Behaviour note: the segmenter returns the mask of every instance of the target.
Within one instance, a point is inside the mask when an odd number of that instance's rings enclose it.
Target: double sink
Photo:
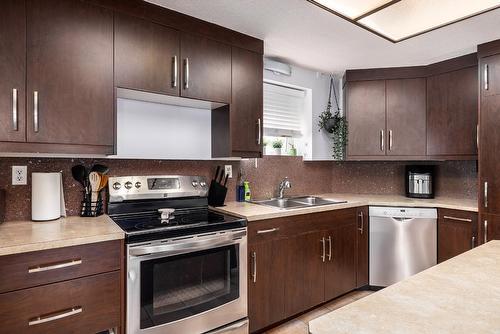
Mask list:
[[[301,196],[297,197],[283,198],[268,199],[270,200],[254,201],[253,203],[261,205],[273,207],[281,209],[290,209],[311,207],[336,204],[347,203],[347,201],[343,201],[329,200],[319,197],[315,196]]]

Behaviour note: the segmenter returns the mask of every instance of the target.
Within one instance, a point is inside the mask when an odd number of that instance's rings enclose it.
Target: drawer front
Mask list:
[[[120,240],[103,242],[34,252],[10,255],[0,257],[0,268],[2,268],[0,278],[0,293],[57,282],[120,269],[121,244]]]
[[[473,224],[477,223],[478,214],[475,212],[457,210],[445,209],[438,209],[438,218],[444,222],[453,223],[453,222],[462,223],[466,223]]]
[[[120,272],[116,271],[44,286],[0,294],[0,333],[50,334],[59,334],[80,333],[84,334],[95,333],[119,326],[120,322]]]
[[[248,223],[248,234],[250,243],[255,242],[267,241],[292,235],[297,233],[298,228],[308,228],[309,219],[309,215],[299,215],[295,216],[291,216],[258,221]]]

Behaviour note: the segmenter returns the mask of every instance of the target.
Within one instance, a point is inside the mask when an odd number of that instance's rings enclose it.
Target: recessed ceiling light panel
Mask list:
[[[398,42],[444,26],[500,7],[500,0],[399,0],[395,1],[373,0],[307,0],[366,29],[393,42]]]

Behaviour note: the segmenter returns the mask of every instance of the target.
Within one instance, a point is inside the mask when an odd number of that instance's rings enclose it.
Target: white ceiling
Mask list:
[[[304,0],[146,0],[159,5],[265,40],[265,56],[274,57],[294,64],[326,72],[340,73],[347,69],[383,67],[423,65],[474,52],[479,44],[500,38],[500,8],[413,38],[394,44],[332,14]]]

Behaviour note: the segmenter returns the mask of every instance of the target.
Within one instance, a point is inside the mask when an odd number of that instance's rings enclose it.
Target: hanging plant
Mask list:
[[[332,151],[332,155],[335,160],[344,160],[345,154],[345,150],[348,140],[348,123],[345,116],[341,115],[337,95],[335,89],[333,76],[330,76],[330,85],[328,102],[325,110],[319,116],[319,131],[323,130],[331,134],[333,144]],[[336,110],[332,114],[332,91],[334,96],[336,105]]]

